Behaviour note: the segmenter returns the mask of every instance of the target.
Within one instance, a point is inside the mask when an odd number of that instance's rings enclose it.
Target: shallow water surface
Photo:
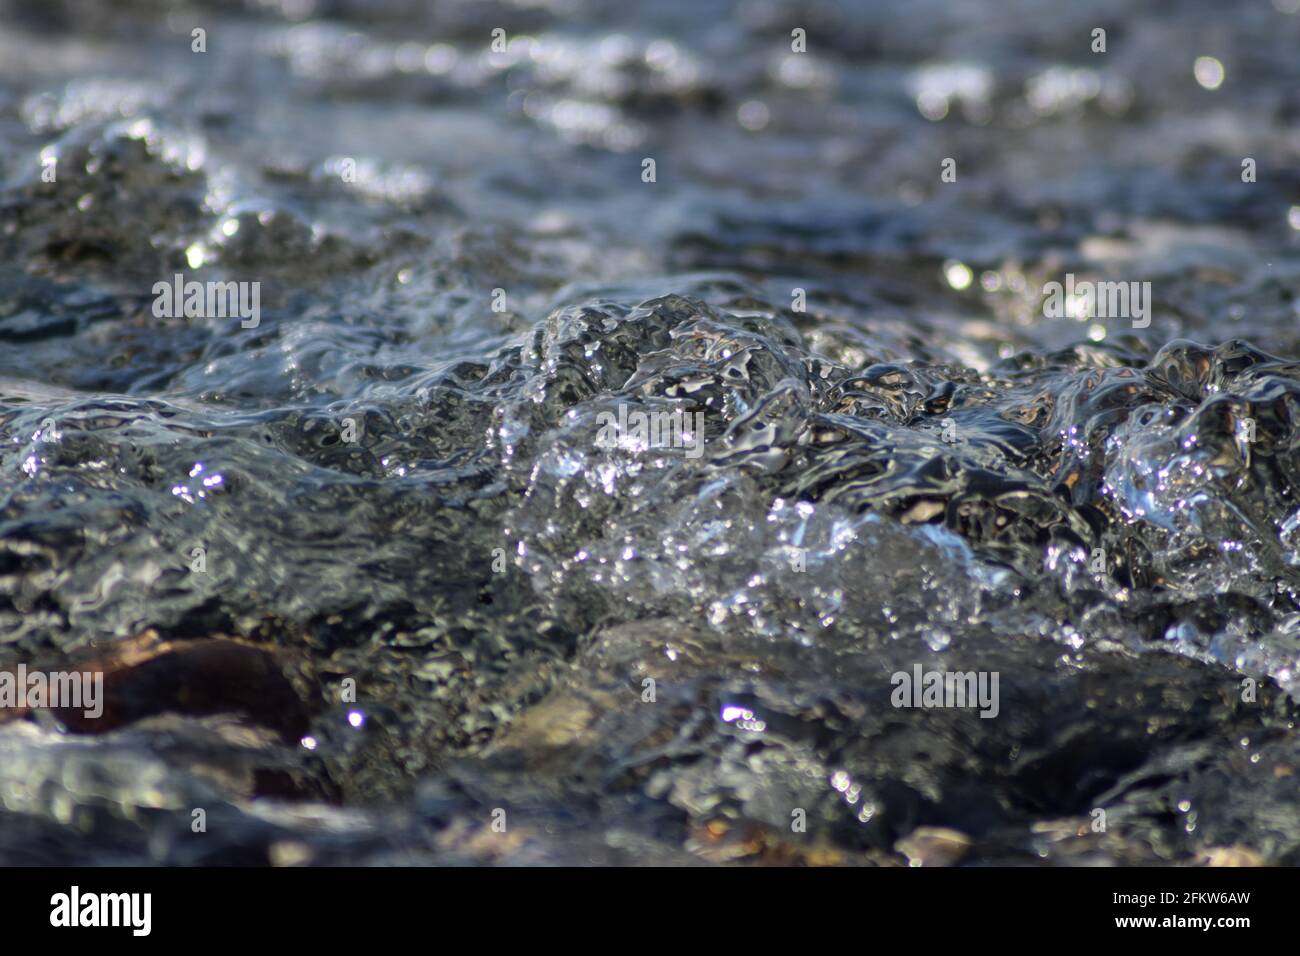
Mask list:
[[[1294,0],[1160,4],[1010,2],[449,2],[326,0],[0,0],[0,664],[103,671],[105,718],[9,712],[0,721],[0,863],[1033,863],[1300,862],[1300,754],[1293,701],[1300,667],[1300,9]],[[895,707],[893,676],[916,669],[999,675],[998,709]],[[1043,308],[1045,284],[1079,281],[1149,284],[1149,321]],[[156,309],[155,283],[257,282],[256,320]],[[688,423],[675,443],[631,430],[600,441],[608,422],[670,422]]]

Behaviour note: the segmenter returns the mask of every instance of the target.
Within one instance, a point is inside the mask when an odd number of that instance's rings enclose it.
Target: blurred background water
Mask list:
[[[1296,862],[1300,856],[1293,700],[1300,640],[1300,364],[1300,2],[1108,2],[416,2],[412,0],[0,0],[0,663],[108,668],[109,719],[84,727],[38,716],[0,722],[0,861],[121,863]],[[892,708],[890,674],[913,667],[1000,672],[1000,717]],[[261,321],[156,316],[153,285],[180,273],[190,280],[260,283]],[[1152,284],[1151,322],[1043,312],[1043,285],[1065,277]],[[705,452],[594,441],[602,414],[631,409],[703,413]]]

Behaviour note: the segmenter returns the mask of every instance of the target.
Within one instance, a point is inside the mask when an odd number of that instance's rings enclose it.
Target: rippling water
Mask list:
[[[0,663],[103,669],[109,706],[97,723],[10,712],[0,724],[0,862],[1014,863],[1300,862],[1300,749],[1294,731],[1300,628],[1300,92],[1300,3],[1100,2],[455,2],[328,0],[0,0]],[[891,675],[916,668],[999,673],[1000,713],[893,707]],[[1151,284],[1149,326],[1078,309],[1046,318],[1044,286],[1066,278]],[[258,283],[258,318],[160,316],[154,285],[184,281]],[[645,413],[696,423],[676,448],[634,433],[598,440],[609,420]]]

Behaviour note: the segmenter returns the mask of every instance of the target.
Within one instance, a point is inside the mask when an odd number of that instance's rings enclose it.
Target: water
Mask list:
[[[41,714],[0,723],[0,861],[10,862],[776,863],[1300,861],[1293,697],[1300,653],[1299,198],[1296,4],[1180,2],[1150,13],[1122,3],[983,3],[621,3],[205,2],[0,2],[0,660],[52,669],[90,660],[109,674],[106,718],[90,724]],[[892,707],[891,675],[916,667],[1000,674],[1000,713]],[[1044,317],[1043,287],[1066,277],[1151,283],[1150,325],[1084,315]],[[158,317],[154,283],[185,280],[259,282],[259,319]],[[596,436],[619,411],[703,416],[699,450]],[[1090,51],[1092,28],[1107,29],[1107,53]]]

